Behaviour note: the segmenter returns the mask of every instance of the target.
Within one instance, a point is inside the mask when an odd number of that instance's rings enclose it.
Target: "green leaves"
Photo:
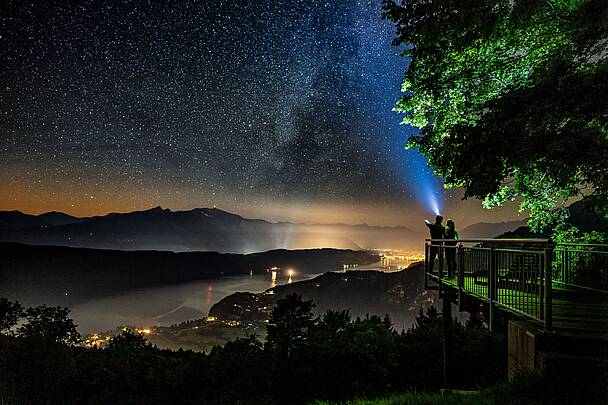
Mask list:
[[[411,59],[402,87],[404,95],[394,108],[405,115],[402,123],[420,128],[420,136],[410,138],[408,145],[426,155],[438,174],[444,176],[448,186],[465,188],[465,197],[483,198],[485,207],[490,208],[518,198],[521,210],[529,211],[535,228],[544,229],[561,220],[560,205],[564,200],[579,193],[579,189],[592,187],[599,205],[605,205],[608,188],[608,82],[608,3],[597,0],[557,0],[540,2],[481,0],[405,0],[400,3],[384,1],[384,17],[392,20],[398,29],[395,43],[408,45],[407,55]],[[514,181],[507,188],[503,184],[506,179]]]
[[[517,195],[516,189],[506,186],[501,186],[496,193],[486,196],[482,202],[482,206],[487,209],[491,209],[502,205],[508,201],[514,201]]]

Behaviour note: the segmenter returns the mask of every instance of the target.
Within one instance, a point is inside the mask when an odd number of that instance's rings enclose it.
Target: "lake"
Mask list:
[[[86,334],[95,331],[108,331],[113,330],[118,326],[165,326],[207,316],[209,309],[216,303],[225,297],[236,292],[262,292],[274,285],[269,274],[258,276],[241,276],[217,278],[176,285],[134,290],[123,294],[89,301],[85,303],[72,306],[70,315],[78,326],[79,333]],[[302,274],[293,276],[292,281],[301,281],[315,277],[319,274]],[[274,284],[279,285],[289,282],[287,277],[278,277]]]
[[[182,284],[135,290],[118,295],[94,300],[72,306],[71,316],[77,325],[80,333],[85,334],[95,331],[110,331],[119,326],[166,326],[207,316],[209,309],[223,298],[236,292],[262,292],[274,286],[290,282],[287,276],[277,277],[274,285],[270,274],[264,275],[226,277],[209,279]],[[398,271],[408,266],[413,261],[402,259],[385,259],[381,262],[354,267],[350,267],[348,271],[365,270],[374,270],[388,272]],[[292,282],[306,280],[315,277],[319,274],[293,274]]]

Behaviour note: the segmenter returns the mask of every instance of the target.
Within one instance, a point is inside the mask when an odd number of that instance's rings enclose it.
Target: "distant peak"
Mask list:
[[[216,207],[202,207],[200,208],[195,208],[190,211],[194,212],[211,213],[220,213],[234,215],[238,215],[220,209]]]
[[[168,209],[164,209],[160,206],[157,206],[146,210],[136,211],[126,213],[127,215],[130,214],[157,214],[168,213],[172,212]]]
[[[50,211],[38,215],[39,217],[50,216],[59,216],[74,217],[70,215],[63,212],[57,211]]]

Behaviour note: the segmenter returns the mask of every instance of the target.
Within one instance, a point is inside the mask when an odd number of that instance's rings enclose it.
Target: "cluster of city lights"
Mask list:
[[[83,345],[88,348],[102,348],[106,346],[110,341],[113,338],[110,336],[105,336],[100,333],[94,333],[89,336],[83,341]]]
[[[82,345],[87,348],[103,348],[107,346],[114,337],[112,334],[105,334],[101,332],[94,332],[89,335],[82,341]],[[148,336],[154,333],[153,328],[149,327],[139,327],[131,328],[127,327],[123,327],[119,330],[123,332],[131,331],[135,333]]]
[[[271,288],[275,287],[276,285],[277,277],[281,272],[281,268],[276,266],[273,266],[266,270],[268,272],[271,274]],[[288,279],[287,283],[291,284],[293,281],[293,277],[296,273],[294,269],[289,268],[286,272],[288,277]]]

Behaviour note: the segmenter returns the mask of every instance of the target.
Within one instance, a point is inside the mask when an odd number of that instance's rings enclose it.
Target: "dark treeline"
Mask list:
[[[72,305],[78,302],[119,293],[127,290],[194,281],[214,277],[234,275],[245,275],[252,271],[256,274],[263,274],[271,266],[292,267],[303,273],[318,273],[342,268],[343,263],[369,264],[379,260],[378,256],[367,252],[335,249],[279,250],[244,255],[240,254],[225,254],[214,252],[191,252],[177,253],[166,251],[126,251],[48,246],[36,246],[13,243],[0,243],[0,295],[15,297],[42,297],[45,303],[56,305]]]
[[[279,300],[273,310],[265,343],[253,336],[232,341],[223,346],[217,346],[208,354],[183,351],[160,350],[151,345],[140,335],[128,331],[114,338],[106,349],[88,349],[74,344],[73,323],[66,321],[68,313],[55,306],[22,310],[3,299],[0,354],[0,403],[307,403],[318,399],[341,400],[359,397],[372,397],[409,389],[436,390],[442,386],[442,320],[433,307],[419,314],[413,327],[403,332],[394,331],[389,319],[371,316],[353,319],[347,311],[327,311],[322,317],[315,317],[312,312],[313,304],[294,294]],[[491,384],[505,379],[506,357],[504,336],[492,334],[475,321],[456,323],[454,328],[457,386],[472,388]],[[15,324],[18,317],[25,317],[18,329]]]

